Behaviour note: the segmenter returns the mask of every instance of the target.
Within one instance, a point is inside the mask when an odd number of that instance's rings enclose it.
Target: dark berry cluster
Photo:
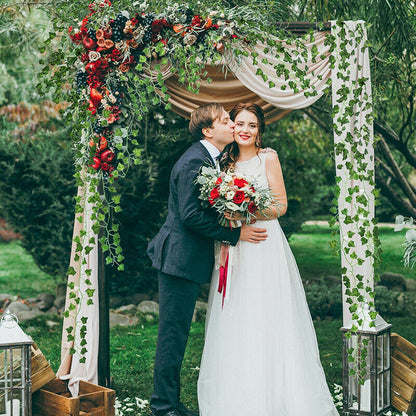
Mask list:
[[[83,87],[87,85],[87,81],[88,75],[87,73],[81,70],[78,70],[76,74],[76,85],[78,89],[82,89]]]
[[[154,20],[154,16],[151,14],[149,14],[142,17],[142,23],[145,28],[145,31],[143,35],[143,42],[146,43],[150,43],[152,39],[153,33],[152,28],[152,24]]]
[[[88,37],[92,39],[93,41],[97,41],[96,35],[96,31],[92,28],[89,28],[88,31]]]
[[[112,36],[114,41],[117,42],[121,41],[123,37],[124,33],[123,33],[127,20],[128,20],[123,14],[119,13],[114,20],[114,21],[112,25],[113,34]]]
[[[96,122],[93,127],[93,132],[99,135],[101,135],[103,133],[104,129],[98,122]]]
[[[152,24],[154,20],[154,16],[152,14],[148,14],[143,17],[142,22],[144,26],[151,26],[151,24]]]

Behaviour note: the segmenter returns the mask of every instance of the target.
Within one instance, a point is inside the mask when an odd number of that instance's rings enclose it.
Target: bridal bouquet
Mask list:
[[[232,226],[232,223],[224,215],[226,212],[235,216],[236,213],[238,218],[249,223],[257,211],[261,212],[265,210],[268,206],[276,204],[269,188],[256,184],[256,181],[241,174],[229,171],[225,172],[218,172],[215,168],[204,166],[201,169],[199,174],[196,179],[196,183],[200,185],[200,193],[199,198],[206,204],[215,208],[220,215],[220,224],[224,226]]]

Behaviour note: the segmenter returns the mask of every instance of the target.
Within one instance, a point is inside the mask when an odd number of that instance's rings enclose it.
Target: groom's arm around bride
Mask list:
[[[197,109],[192,113],[189,129],[196,141],[178,160],[172,170],[170,181],[170,193],[168,203],[168,215],[158,234],[149,244],[148,252],[154,267],[158,270],[160,315],[159,320],[159,332],[156,351],[154,374],[154,391],[151,401],[152,413],[157,416],[185,416],[193,415],[180,404],[180,384],[179,375],[196,300],[200,289],[200,285],[209,281],[214,264],[214,239],[234,245],[241,239],[248,241],[259,242],[266,238],[265,230],[244,225],[240,228],[231,229],[220,226],[216,217],[203,209],[198,198],[199,191],[195,183],[195,179],[201,167],[207,164],[215,165],[214,161],[225,146],[233,141],[233,132],[234,124],[227,113],[220,104],[208,104]]]

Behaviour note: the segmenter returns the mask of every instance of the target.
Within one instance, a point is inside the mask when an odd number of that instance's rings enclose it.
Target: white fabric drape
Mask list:
[[[74,289],[67,289],[65,310],[69,310],[70,303],[78,306],[74,310],[70,310],[69,318],[64,318],[61,353],[61,364],[56,376],[62,379],[69,380],[68,386],[71,393],[74,397],[78,396],[80,380],[97,384],[98,380],[97,372],[98,366],[99,326],[98,283],[98,244],[86,255],[84,249],[81,258],[85,260],[84,265],[81,260],[74,262],[76,243],[72,243],[70,266],[74,267],[76,274],[68,277],[68,283],[74,283]],[[82,217],[82,223],[77,218],[74,223],[73,238],[80,237],[85,249],[92,236],[98,241],[97,235],[93,232],[92,227],[95,222],[91,220],[92,206],[88,201],[90,194],[87,185],[78,189],[78,196],[82,197],[84,211],[83,215],[77,214],[75,218]],[[81,339],[80,330],[82,325],[81,318],[87,317],[86,326],[87,330],[85,336],[87,353],[83,356],[86,358],[85,363],[80,363]],[[74,328],[70,333],[75,337],[74,341],[67,341],[67,328]],[[76,304],[69,294],[73,293],[80,298],[80,303]],[[86,289],[95,289],[92,298],[87,297]],[[69,349],[75,347],[75,354],[69,355]],[[93,305],[87,305],[87,299],[92,299]],[[88,268],[92,271],[90,276],[85,275]],[[81,238],[80,234],[81,229],[87,234]],[[87,278],[91,281],[91,286],[85,283]]]
[[[264,52],[266,45],[259,44],[254,48],[254,52],[258,54],[256,58],[258,62],[258,66],[254,66],[251,57],[244,57],[237,62],[230,51],[228,54],[229,64],[232,71],[242,84],[255,93],[265,101],[278,108],[291,110],[304,108],[310,106],[322,96],[328,79],[331,75],[329,56],[329,45],[325,45],[326,32],[319,32],[314,34],[314,41],[304,43],[309,51],[315,46],[318,51],[315,63],[310,59],[298,66],[303,69],[307,66],[307,78],[315,89],[317,94],[309,97],[305,97],[305,91],[313,92],[312,87],[307,90],[302,89],[295,93],[289,85],[289,81],[293,81],[292,77],[286,80],[282,78],[277,78],[274,66],[282,63],[289,71],[291,64],[286,62],[279,56],[277,57],[273,54],[269,52]],[[293,61],[300,59],[295,44],[284,44],[285,52],[292,56]],[[256,75],[258,67],[262,70],[265,75],[275,84],[275,87],[269,89],[269,84],[263,80],[261,76]],[[261,63],[265,58],[269,64]],[[287,88],[282,90],[282,86]]]
[[[188,118],[193,109],[204,103],[214,101],[222,103],[226,109],[230,109],[236,102],[253,101],[262,106],[266,113],[268,122],[277,120],[292,110],[308,107],[319,99],[324,92],[327,80],[333,75],[330,68],[330,55],[329,46],[325,45],[326,32],[314,32],[314,41],[304,43],[308,50],[317,47],[316,59],[310,59],[303,63],[308,66],[307,77],[314,89],[294,91],[289,87],[289,81],[297,81],[291,78],[286,80],[277,77],[273,66],[284,63],[282,57],[273,55],[264,51],[264,45],[253,46],[253,52],[258,53],[258,65],[254,66],[250,57],[242,58],[237,62],[230,52],[225,55],[224,60],[232,71],[225,80],[219,69],[214,72],[215,77],[212,84],[202,81],[200,95],[195,95],[186,90],[169,71],[168,66],[164,72],[165,84],[168,88],[172,110]],[[94,299],[94,305],[86,307],[81,303],[81,316],[85,313],[88,318],[88,346],[87,363],[79,366],[78,359],[72,359],[72,365],[66,367],[71,383],[80,379],[96,380],[97,361],[98,335],[98,300]],[[351,77],[350,82],[354,82],[364,74],[369,74],[369,63],[367,48],[360,49],[366,38],[365,32],[361,44],[350,63]],[[347,132],[353,132],[354,128],[366,126],[365,113],[352,120],[341,135],[335,134],[335,142],[343,140]],[[96,285],[98,263],[95,249],[86,257],[93,272],[90,280]],[[371,286],[373,277],[373,265],[369,259],[363,267],[363,272]],[[285,45],[284,52],[289,53],[294,60],[299,58],[295,45]],[[275,85],[272,89],[256,72],[259,67]],[[333,98],[335,103],[340,80],[333,78]],[[346,206],[345,198],[339,197],[339,211],[341,212]],[[65,374],[65,342],[63,348],[63,359],[60,374]],[[372,186],[367,183],[361,184],[368,194],[372,194]],[[344,319],[349,316],[348,305],[344,301]],[[337,169],[337,173],[341,178],[346,174],[344,169]],[[374,216],[374,201],[370,200],[371,215]],[[356,22],[345,22],[349,28],[354,29]],[[341,57],[336,48],[333,53],[338,61]],[[372,157],[372,141],[366,147]],[[84,229],[91,234],[87,219]],[[368,92],[371,88],[369,79],[365,87]],[[343,266],[350,267],[343,256]],[[349,185],[344,176],[342,185]],[[305,91],[314,95],[305,97]],[[264,58],[268,60],[267,64],[261,63]],[[347,232],[342,228],[341,237]],[[346,242],[342,240],[340,245],[345,246]],[[359,250],[366,250],[362,244]],[[281,85],[286,85],[286,89],[282,90]],[[337,36],[337,31],[333,29],[333,34]],[[353,204],[347,208],[353,210]],[[63,339],[67,336],[64,330]],[[84,214],[88,217],[88,210]],[[213,71],[211,67],[210,78]]]
[[[359,230],[364,225],[364,221],[369,220],[369,225],[364,228],[372,233],[374,228],[372,220],[375,214],[374,205],[374,186],[366,180],[362,180],[351,178],[345,162],[350,162],[353,167],[354,172],[361,172],[357,162],[354,158],[352,150],[352,144],[345,140],[349,134],[357,144],[357,131],[367,138],[366,143],[362,144],[360,138],[358,151],[364,156],[364,161],[368,164],[367,168],[368,172],[372,171],[372,178],[374,182],[374,161],[373,128],[372,122],[367,122],[366,118],[371,116],[372,108],[368,108],[362,111],[357,103],[353,107],[354,116],[346,116],[350,121],[341,128],[336,121],[337,117],[345,116],[350,101],[356,100],[354,93],[359,87],[357,80],[366,79],[358,99],[360,103],[367,102],[371,103],[371,84],[368,48],[364,47],[368,37],[364,29],[359,45],[348,42],[347,46],[352,54],[348,57],[350,76],[348,82],[337,76],[340,63],[345,64],[345,54],[341,55],[339,32],[342,28],[332,21],[331,29],[336,41],[336,46],[333,54],[335,61],[334,75],[332,79],[332,102],[340,107],[340,112],[335,118],[334,140],[336,146],[339,142],[345,144],[348,156],[348,160],[343,160],[342,155],[336,155],[335,159],[336,169],[336,175],[339,179],[340,193],[338,200],[338,206],[340,221],[341,265],[347,269],[346,275],[351,279],[351,290],[355,288],[359,282],[356,277],[361,274],[364,278],[363,284],[374,289],[374,277],[373,256],[365,256],[366,250],[373,252],[375,248],[370,240],[363,244]],[[359,216],[359,220],[348,224],[343,223],[346,215],[353,217],[357,214],[359,204],[354,193],[350,204],[344,200],[349,196],[348,190],[359,186],[361,195],[365,196],[369,202],[368,209],[370,214],[367,218],[362,215]],[[343,282],[343,320],[344,326],[351,321],[352,315],[349,310],[349,305],[346,301],[345,282]],[[346,257],[345,250],[351,240],[354,244],[354,250],[359,258],[364,259],[363,265],[358,264],[356,260]],[[363,21],[353,22],[349,21],[344,23],[348,40],[353,34],[357,33],[357,25],[363,25]],[[346,86],[348,87],[349,95],[345,101],[340,102],[338,90]],[[370,295],[365,293],[367,302],[370,302]],[[352,237],[348,237],[349,232],[355,233]]]

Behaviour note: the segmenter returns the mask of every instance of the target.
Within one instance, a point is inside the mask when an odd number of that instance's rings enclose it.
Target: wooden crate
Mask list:
[[[51,381],[55,379],[55,374],[48,362],[40,350],[34,342],[31,348],[31,368],[32,374],[31,378],[32,384],[32,393],[38,390],[45,385]]]
[[[33,416],[115,416],[115,391],[80,380],[79,391],[79,396],[75,398],[72,397],[67,388],[67,383],[59,379],[55,379],[37,392],[33,394],[32,399]]]
[[[392,404],[397,410],[406,412],[407,414],[411,414],[414,410],[416,406],[416,346],[397,334],[393,333],[391,335],[391,363],[392,367],[391,390],[391,398]]]

